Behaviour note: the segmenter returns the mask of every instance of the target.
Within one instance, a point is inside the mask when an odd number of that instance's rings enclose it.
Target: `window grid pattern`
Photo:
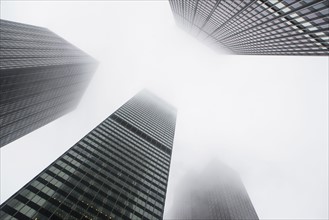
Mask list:
[[[1,147],[60,117],[76,107],[94,72],[96,67],[96,61],[85,53],[55,34],[45,28],[37,27],[4,20],[0,20],[0,83],[1,87],[0,96],[0,147]]]
[[[236,1],[196,1],[179,0],[194,5],[186,8],[187,10],[192,9],[190,12],[181,13],[180,7],[185,4],[179,4],[174,0],[169,0],[174,15],[177,22],[178,16],[182,21],[180,25],[194,35],[212,44],[230,49],[233,53],[240,54],[283,55],[304,55],[329,56],[329,2],[325,0],[309,0],[305,1],[295,0],[258,0]],[[192,13],[194,8],[197,8],[196,13],[193,19],[188,15]]]
[[[116,219],[162,219],[163,215],[170,164],[171,151],[166,151],[167,147],[163,148],[157,145],[161,141],[153,142],[147,129],[142,131],[138,128],[150,126],[160,129],[175,129],[175,109],[146,91],[142,91],[130,100],[118,110],[110,116],[61,156],[14,195],[0,206],[0,219]],[[150,117],[140,126],[130,126],[130,123],[137,125],[141,118],[146,119],[145,112],[149,113]],[[119,114],[129,116],[130,121],[116,120]],[[165,121],[165,116],[155,117],[157,113],[161,115],[167,115],[169,121]],[[133,115],[135,111],[142,111]],[[167,138],[173,139],[173,135]],[[144,105],[144,108],[139,107]]]

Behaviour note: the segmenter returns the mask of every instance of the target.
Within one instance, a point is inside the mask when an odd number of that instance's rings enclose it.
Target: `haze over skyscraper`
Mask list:
[[[88,55],[62,38],[45,28],[8,21],[4,20],[0,20],[1,41],[0,42],[0,60],[1,58],[0,68],[1,72],[0,77],[1,92],[0,105],[0,147],[1,147],[23,136],[73,110],[78,104],[97,66],[96,61]]]
[[[169,219],[175,188],[181,178],[189,169],[202,170],[210,158],[217,158],[236,170],[241,177],[259,217],[263,219],[328,219],[328,58],[324,56],[225,56],[214,52],[176,26],[168,1],[10,1],[2,0],[0,17],[4,19],[46,27],[63,37],[97,59],[100,65],[78,106],[74,111],[1,148],[1,203],[5,201],[96,126],[142,88],[148,88],[179,108],[179,117],[176,125],[175,144],[171,163],[164,218]]]
[[[0,206],[1,213],[0,218],[5,219],[14,217],[18,219],[98,219],[162,219],[163,215],[175,128],[176,118],[176,109],[147,91],[141,91],[100,124],[20,190]]]
[[[191,170],[183,179],[180,184],[180,187],[176,191],[173,207],[174,216],[171,217],[174,219],[193,219],[197,220],[201,219],[232,220],[256,220],[258,217],[246,190],[238,174],[232,169],[218,161],[214,161],[205,168],[207,169],[199,173]]]
[[[291,0],[259,0],[229,1],[211,0],[207,1],[197,0],[169,0],[170,5],[174,15],[177,24],[187,30],[192,34],[204,41],[213,45],[226,48],[235,54],[264,55],[311,55],[322,56],[329,55],[329,32],[328,28],[329,18],[329,2],[326,0],[313,0],[309,1]]]

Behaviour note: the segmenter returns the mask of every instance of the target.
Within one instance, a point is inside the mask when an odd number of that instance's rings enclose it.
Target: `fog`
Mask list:
[[[167,1],[68,1],[1,1],[1,18],[14,21],[46,27],[86,52],[99,61],[99,67],[76,110],[2,148],[1,149],[1,202],[3,202],[70,147],[141,89],[146,88],[178,108],[176,129],[165,210],[165,219],[171,216],[175,192],[180,182],[189,170],[202,171],[212,159],[219,160],[231,167],[240,175],[260,219],[328,219],[328,57],[274,56],[248,56],[226,55],[203,44],[177,27]]]
[[[210,159],[204,169],[200,171],[196,171],[192,169],[188,170],[181,179],[178,186],[175,188],[173,205],[168,213],[170,214],[169,219],[240,219],[242,215],[244,219],[258,219],[253,207],[251,204],[244,186],[238,174],[231,168],[217,160],[209,158]]]

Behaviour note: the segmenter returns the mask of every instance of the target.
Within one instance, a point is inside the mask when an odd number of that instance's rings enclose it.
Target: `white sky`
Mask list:
[[[72,1],[68,2],[60,1],[5,1],[1,0],[1,18],[14,21],[46,27],[90,54],[101,63],[77,109],[69,114],[8,145],[1,149],[1,202],[3,202],[24,185],[48,165],[141,89],[146,87],[178,108],[178,119],[166,203],[165,218],[169,218],[176,187],[184,174],[189,170],[201,170],[210,160],[219,159],[239,172],[257,212],[261,219],[328,219],[328,57],[270,56],[225,56],[214,51],[176,27],[168,1]]]

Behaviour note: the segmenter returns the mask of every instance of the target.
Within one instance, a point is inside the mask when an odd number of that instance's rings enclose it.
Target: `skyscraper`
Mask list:
[[[258,217],[245,188],[240,178],[232,169],[221,163],[215,161],[201,173],[193,172],[192,171],[185,176],[181,182],[179,189],[176,190],[172,213],[172,219],[193,219],[197,220],[201,219],[232,220],[256,220]]]
[[[169,0],[170,5],[174,15],[177,24],[187,30],[195,36],[211,44],[228,49],[234,54],[281,55],[313,55],[320,56],[329,55],[329,2],[326,0],[310,0],[306,1],[296,0],[245,0],[241,1],[201,0]]]
[[[0,218],[5,219],[15,218],[20,219],[125,219],[162,219],[164,207],[173,142],[175,130],[176,110],[154,95],[146,91],[139,93],[106,119],[20,190],[0,206],[1,213]]]
[[[4,20],[0,20],[0,89],[0,147],[5,145],[19,138],[56,119],[72,110],[76,107],[96,68],[97,64],[95,60],[79,49],[52,32],[45,28],[38,27]]]

